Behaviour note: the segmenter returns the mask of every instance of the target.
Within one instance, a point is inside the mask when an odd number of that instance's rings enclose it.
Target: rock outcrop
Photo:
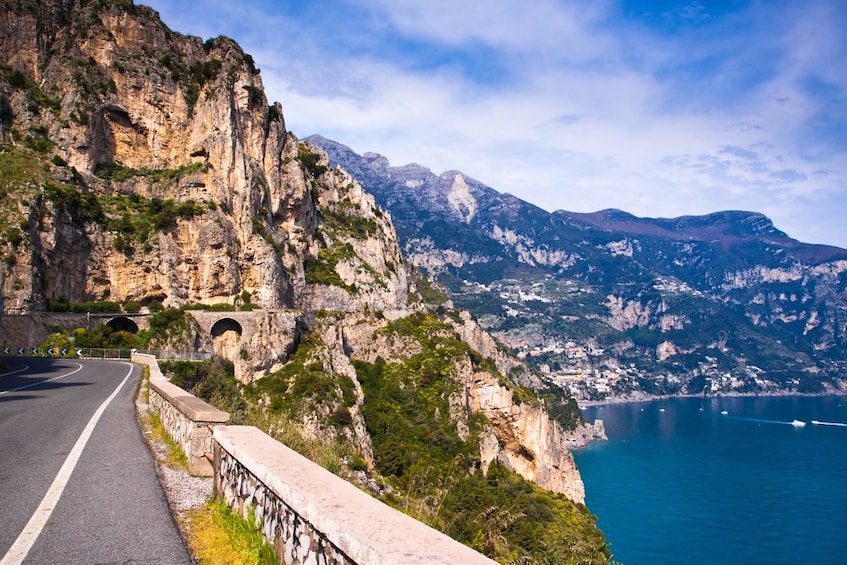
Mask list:
[[[585,492],[571,453],[564,448],[567,434],[538,406],[533,406],[526,403],[516,403],[512,391],[502,385],[490,374],[483,372],[473,373],[471,379],[465,383],[465,392],[470,410],[484,414],[492,424],[492,432],[497,441],[482,441],[481,456],[485,468],[494,460],[499,460],[522,475],[546,489],[564,494],[573,500],[584,503]]]
[[[6,1],[0,23],[0,51],[9,55],[2,97],[6,110],[2,136],[7,152],[24,162],[50,156],[42,175],[59,184],[61,191],[86,194],[69,202],[48,196],[39,209],[34,201],[7,203],[6,212],[20,221],[20,240],[14,246],[15,263],[3,272],[4,311],[17,314],[42,308],[49,299],[161,302],[167,306],[188,303],[234,303],[246,292],[254,305],[269,308],[389,308],[407,303],[405,272],[390,222],[345,172],[327,170],[326,161],[286,132],[280,105],[267,103],[258,70],[234,42],[223,37],[204,41],[170,32],[148,8],[109,2],[51,2],[35,7],[26,2]],[[310,281],[304,265],[325,250],[350,244],[335,266],[345,285],[331,287]],[[344,233],[344,222],[354,217],[372,233]]]

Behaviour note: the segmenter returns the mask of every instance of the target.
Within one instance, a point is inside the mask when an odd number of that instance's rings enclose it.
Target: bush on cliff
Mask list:
[[[241,384],[234,378],[234,369],[232,363],[216,356],[211,360],[201,362],[185,361],[160,361],[160,367],[162,371],[169,375],[172,383],[193,395],[230,414],[230,424],[235,425],[247,424],[249,420],[247,404],[241,393]]]

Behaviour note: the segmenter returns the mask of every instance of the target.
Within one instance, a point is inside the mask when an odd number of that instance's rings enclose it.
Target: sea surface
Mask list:
[[[746,397],[709,399],[678,398],[649,402],[588,407],[582,412],[587,419],[602,418],[609,441],[595,442],[574,454],[586,487],[586,503],[611,545],[615,560],[628,565],[674,563],[847,564],[847,397]],[[805,422],[804,426],[791,425],[794,420]]]

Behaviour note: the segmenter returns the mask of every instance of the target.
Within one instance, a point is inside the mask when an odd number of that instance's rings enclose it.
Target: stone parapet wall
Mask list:
[[[256,428],[247,426],[216,426],[214,430],[215,450],[214,476],[215,492],[244,517],[253,518],[267,540],[276,547],[282,563],[323,565],[360,564],[376,565],[493,564],[491,560],[441,533],[386,505],[283,445]]]
[[[188,460],[189,473],[198,476],[212,476],[213,470],[211,459],[213,449],[212,426],[226,423],[229,419],[229,414],[217,409],[188,393],[165,379],[154,356],[134,353],[131,360],[150,367],[150,389],[149,402],[153,411],[157,413],[167,433],[180,445]]]

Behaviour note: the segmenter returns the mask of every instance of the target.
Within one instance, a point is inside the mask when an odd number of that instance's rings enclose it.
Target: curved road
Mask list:
[[[141,370],[126,362],[29,358],[2,360],[20,371],[0,375],[0,565],[20,563],[37,564],[149,563],[180,564],[193,562],[174,521],[155,470],[154,461],[136,421],[134,402]]]

